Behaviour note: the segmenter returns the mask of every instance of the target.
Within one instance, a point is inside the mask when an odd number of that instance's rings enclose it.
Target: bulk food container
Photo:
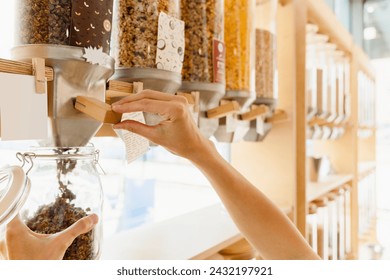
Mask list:
[[[324,260],[328,260],[329,254],[329,216],[328,199],[325,197],[314,200],[313,202],[317,207],[317,243],[318,247],[317,252],[320,257]]]
[[[347,185],[343,185],[344,193],[344,198],[345,218],[345,250],[346,258],[352,252],[352,248],[351,231],[352,230],[351,223],[351,186]]]
[[[255,81],[256,97],[277,100],[278,96],[277,53],[276,20],[276,16],[278,4],[278,0],[262,0],[256,2],[256,15],[255,19],[256,37],[256,45],[255,50],[256,56],[255,67],[256,75]]]
[[[333,122],[337,116],[337,106],[336,108],[337,100],[337,89],[336,80],[337,70],[335,62],[335,57],[336,45],[331,43],[326,43],[323,50],[325,53],[325,57],[327,70],[327,74],[326,85],[327,89],[326,98],[327,98],[326,105],[326,112],[328,113],[327,120],[329,122]]]
[[[346,92],[345,87],[346,89],[346,84],[345,86],[346,80],[346,60],[345,53],[339,50],[334,52],[335,63],[336,71],[336,102],[337,114],[336,123],[339,123],[345,119],[344,105]]]
[[[315,105],[317,113],[315,114],[319,117],[324,118],[328,116],[327,107],[327,100],[328,85],[327,87],[328,73],[327,62],[325,49],[325,45],[329,38],[327,35],[319,34],[314,34],[311,36],[307,37],[307,44],[311,49],[312,63],[310,67],[312,84],[311,89],[312,94],[316,94],[316,97],[311,97],[313,106]],[[316,105],[314,104],[313,103],[316,99]],[[316,85],[314,86],[314,82]]]
[[[337,219],[337,239],[338,243],[337,254],[337,259],[345,259],[345,201],[344,192],[345,194],[344,188],[341,188],[334,191],[333,192],[336,196]]]
[[[329,244],[328,242],[329,248],[329,260],[337,260],[338,244],[337,235],[338,227],[337,229],[338,224],[337,201],[336,202],[337,196],[333,193],[329,193],[328,195],[327,193],[328,203],[328,209],[329,213],[328,217],[329,221]]]
[[[226,55],[226,89],[228,97],[251,97],[255,92],[255,33],[254,16],[255,0],[225,0],[225,33]]]
[[[185,52],[182,75],[183,81],[193,82],[214,83],[225,83],[225,55],[224,32],[224,0],[201,0],[197,1],[187,0],[181,0],[180,5],[181,18],[185,23]]]
[[[318,230],[317,225],[318,221],[317,212],[317,205],[313,203],[310,203],[309,205],[307,219],[307,225],[308,239],[307,237],[308,242],[314,251],[317,253],[318,245],[317,234]]]
[[[155,68],[173,71],[181,72],[184,55],[184,23],[178,20],[179,14],[179,7],[178,0],[119,0],[115,2],[113,20],[113,31],[112,38],[113,44],[112,55],[116,61],[117,68],[128,67]]]
[[[202,134],[207,138],[211,137],[218,128],[219,123],[217,118],[213,119],[208,118],[206,112],[211,109],[218,107],[221,100],[225,94],[226,49],[224,39],[224,0],[180,0],[180,6],[181,18],[185,23],[185,49],[182,76],[181,92],[199,92],[199,109],[198,126]]]
[[[93,230],[76,238],[65,253],[63,260],[91,260],[98,259],[100,255],[100,246],[102,234],[102,188],[100,179],[95,166],[97,164],[98,152],[90,146],[75,148],[37,148],[25,154],[17,154],[24,163],[24,170],[17,165],[1,171],[0,190],[0,208],[4,214],[0,218],[0,224],[9,221],[19,213],[25,224],[35,232],[45,234],[54,234],[67,228],[80,219],[91,213],[97,214],[101,219]]]
[[[80,47],[93,47],[98,49],[102,48],[105,53],[109,53],[111,36],[113,0],[101,0],[97,1],[89,0],[17,0],[16,9],[16,45],[35,44],[49,44],[66,45]]]

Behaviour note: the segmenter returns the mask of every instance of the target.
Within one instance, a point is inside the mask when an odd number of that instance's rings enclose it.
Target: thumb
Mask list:
[[[69,247],[72,243],[79,235],[84,234],[88,232],[93,229],[96,224],[97,224],[99,219],[97,215],[96,214],[92,214],[90,215],[85,217],[79,220],[66,229],[58,233],[56,237],[57,241],[63,243],[68,247]]]

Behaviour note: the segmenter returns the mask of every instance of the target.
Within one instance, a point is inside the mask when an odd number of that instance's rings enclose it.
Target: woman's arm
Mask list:
[[[125,129],[141,135],[164,147],[170,151],[191,161],[208,179],[220,197],[235,223],[243,234],[265,259],[319,259],[318,255],[314,252],[293,224],[281,210],[270,201],[260,190],[255,187],[227,162],[220,155],[212,142],[202,136],[188,110],[187,102],[184,97],[170,95],[149,90],[145,90],[139,94],[127,97],[113,105],[113,110],[120,113],[140,111],[159,114],[166,120],[155,126],[150,126],[133,121],[126,121],[114,126],[115,129]]]

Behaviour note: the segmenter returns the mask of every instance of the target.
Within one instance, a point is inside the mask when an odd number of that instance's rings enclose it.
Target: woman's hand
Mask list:
[[[19,216],[16,217],[7,225],[6,229],[5,240],[0,243],[0,254],[2,254],[5,259],[14,260],[62,260],[66,250],[79,235],[86,233],[93,229],[98,222],[98,217],[95,213],[79,220],[66,229],[55,234],[42,234],[36,233],[29,229],[21,220]]]
[[[165,120],[154,126],[149,126],[136,121],[128,120],[115,125],[113,129],[125,129],[145,137],[154,143],[162,146],[173,153],[191,160],[195,160],[202,156],[203,152],[210,153],[207,150],[215,148],[212,142],[202,136],[194,121],[191,113],[188,108],[188,102],[184,97],[180,96],[163,93],[150,90],[144,90],[141,93],[129,96],[113,104],[112,108],[115,112],[122,113],[138,112],[138,111],[158,114],[164,118]]]

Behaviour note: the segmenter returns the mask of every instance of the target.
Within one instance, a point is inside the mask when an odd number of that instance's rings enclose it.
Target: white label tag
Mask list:
[[[47,93],[47,87],[44,93],[37,94],[35,91],[35,77],[27,75],[19,75],[3,73],[0,73],[0,83],[1,89],[0,99],[1,121],[1,136],[2,140],[44,140],[48,138],[48,116]]]
[[[127,162],[130,163],[138,158],[144,154],[149,150],[149,141],[145,138],[139,135],[129,131],[125,130],[115,130],[118,136],[124,141],[126,150],[126,154]],[[131,113],[126,113],[122,115],[122,121],[128,120],[132,120],[140,122],[145,124],[145,120],[142,112],[135,112]]]
[[[185,48],[184,37],[184,22],[180,20],[161,12],[159,16],[157,45],[156,66],[159,69],[167,70],[172,72],[181,73],[184,59],[184,52]]]

